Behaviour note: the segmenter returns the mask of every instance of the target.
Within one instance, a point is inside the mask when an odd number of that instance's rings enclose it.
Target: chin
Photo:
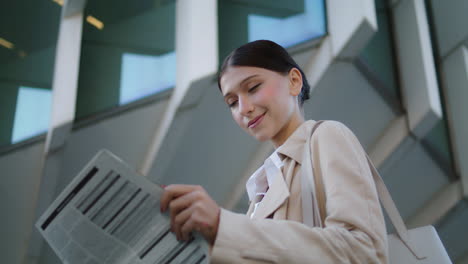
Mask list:
[[[260,134],[255,134],[257,135],[252,135],[256,140],[262,142],[267,141],[271,139],[272,138],[266,135]]]

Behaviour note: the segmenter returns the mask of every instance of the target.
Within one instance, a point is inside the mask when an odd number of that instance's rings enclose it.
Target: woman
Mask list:
[[[316,121],[304,121],[302,103],[308,98],[309,86],[304,74],[285,49],[271,41],[261,40],[245,44],[232,52],[224,61],[219,75],[218,84],[220,89],[236,123],[249,134],[260,141],[271,140],[276,150],[252,176],[247,183],[247,190],[251,202],[247,215],[237,214],[220,208],[200,186],[182,185],[171,185],[166,187],[161,200],[161,211],[170,210],[173,231],[179,239],[187,239],[192,231],[200,232],[210,244],[212,263],[387,263],[387,246],[385,225],[377,194],[364,151],[353,133],[341,123],[333,121],[322,122],[312,134]],[[303,224],[300,170],[306,166],[313,166],[316,188],[316,211],[320,212],[320,217],[314,219],[313,228]],[[302,154],[305,147],[310,147],[312,160],[302,161]],[[310,146],[305,144],[309,136]]]

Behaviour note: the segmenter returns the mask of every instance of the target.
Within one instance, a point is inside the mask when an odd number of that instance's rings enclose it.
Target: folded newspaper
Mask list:
[[[191,240],[186,242],[178,241],[175,236],[170,230],[170,219],[167,213],[160,213],[159,206],[159,199],[162,192],[162,188],[140,175],[124,162],[108,151],[102,149],[83,169],[64,190],[39,219],[36,225],[42,235],[63,262],[72,264],[111,263],[151,264],[162,263],[192,263],[196,264],[209,262],[208,246],[205,240],[196,233]]]

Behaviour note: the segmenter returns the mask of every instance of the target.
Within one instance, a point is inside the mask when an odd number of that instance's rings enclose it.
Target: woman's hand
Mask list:
[[[161,213],[169,209],[171,220],[171,231],[174,232],[179,240],[188,240],[192,231],[196,231],[202,234],[207,241],[213,246],[217,234],[219,221],[220,208],[201,186],[189,185],[181,185],[175,184],[164,187],[164,191],[161,197]]]

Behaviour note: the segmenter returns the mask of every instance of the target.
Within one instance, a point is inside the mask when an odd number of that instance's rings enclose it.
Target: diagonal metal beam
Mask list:
[[[417,210],[406,222],[408,227],[411,228],[428,225],[434,225],[437,221],[441,219],[461,200],[463,196],[461,182],[457,181],[445,186],[429,200],[427,201],[425,205]]]

